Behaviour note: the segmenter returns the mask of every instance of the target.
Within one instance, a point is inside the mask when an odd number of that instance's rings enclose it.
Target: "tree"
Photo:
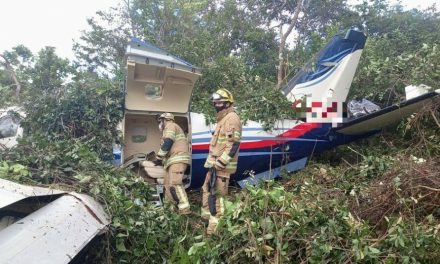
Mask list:
[[[88,71],[98,73],[105,76],[115,76],[121,79],[123,74],[125,49],[132,32],[131,23],[130,19],[126,15],[124,7],[120,6],[106,11],[100,11],[96,13],[96,17],[87,19],[90,30],[84,30],[79,40],[74,42],[73,48],[76,56],[76,64],[80,67],[84,68]]]
[[[363,29],[369,37],[356,75],[353,82],[353,88],[350,92],[350,96],[368,97],[385,105],[389,104],[404,97],[404,87],[413,84],[428,84],[435,87],[435,81],[439,67],[435,59],[437,52],[434,43],[440,43],[440,13],[435,9],[429,9],[424,11],[416,10],[403,11],[399,6],[389,6],[386,1],[377,0],[370,4],[366,2],[354,7],[360,12],[363,23]]]
[[[11,77],[13,80],[16,87],[15,96],[18,103],[20,100],[20,95],[21,85],[13,68],[11,64],[6,56],[2,54],[0,54],[0,57],[4,60],[3,64],[6,70],[10,73]]]
[[[302,7],[303,1],[304,0],[298,0],[295,10],[290,21],[285,24],[288,26],[286,32],[283,33],[283,27],[284,23],[279,24],[280,30],[279,28],[280,36],[280,40],[278,52],[279,54],[279,60],[277,78],[277,88],[279,89],[283,83],[285,75],[285,59],[285,51],[286,41],[289,36],[296,25],[298,20],[298,17]]]
[[[22,87],[22,83],[18,80],[20,79],[16,71],[21,71],[24,65],[32,60],[32,55],[31,51],[27,48],[21,45],[20,45],[13,48],[12,51],[4,51],[3,54],[0,54],[0,58],[3,60],[2,64],[5,70],[12,80],[15,87],[15,97],[17,102],[20,103],[20,95]],[[9,85],[9,82],[5,80],[4,84]],[[0,82],[1,84],[1,79]]]
[[[42,94],[42,96],[50,96],[55,97],[60,95],[65,89],[65,85],[66,79],[69,75],[73,73],[73,68],[69,64],[69,60],[60,58],[56,55],[54,47],[45,47],[39,51],[35,61],[34,65],[28,69],[27,73],[32,83],[32,93]]]

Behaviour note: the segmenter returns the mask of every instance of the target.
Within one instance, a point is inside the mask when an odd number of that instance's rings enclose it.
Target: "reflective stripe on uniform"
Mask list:
[[[169,138],[173,140],[175,140],[176,136],[176,133],[174,131],[170,130],[165,130],[163,134],[163,138]]]
[[[239,141],[241,137],[241,133],[238,131],[234,131],[234,137],[235,141]]]
[[[205,162],[204,167],[206,168],[210,168],[214,166],[215,162],[215,158],[209,155]]]
[[[221,197],[219,199],[219,208],[220,206],[219,210],[220,209],[219,211],[220,215],[224,215],[225,210],[224,203],[224,199],[225,198]]]
[[[181,210],[187,208],[191,207],[190,206],[187,196],[185,192],[185,191],[182,186],[175,186],[177,193],[179,197],[179,201],[178,208]]]
[[[222,135],[220,135],[217,139],[216,143],[221,144],[225,144],[227,141],[227,137]]]
[[[189,202],[183,203],[182,202],[178,204],[178,209],[181,210],[188,208],[190,208],[190,206]]]
[[[226,153],[224,151],[220,157],[221,159],[225,161],[225,164],[228,164],[232,158]]]
[[[186,154],[178,154],[171,157],[165,160],[164,165],[165,169],[166,168],[171,165],[177,163],[182,163],[189,164],[191,159],[189,155],[185,153]]]
[[[238,162],[233,160],[230,158],[228,159],[231,161],[227,162],[225,169],[230,170],[236,170]],[[206,168],[210,168],[214,166],[216,161],[216,159],[211,157],[211,158],[208,157],[205,162],[204,167]],[[223,157],[222,158],[223,160]]]
[[[176,141],[181,140],[187,140],[186,136],[183,134],[177,134],[176,133],[175,138]]]
[[[211,224],[218,224],[218,220],[219,220],[217,217],[210,215],[209,222]]]
[[[211,216],[211,214],[209,210],[203,207],[201,209],[201,215],[202,217],[207,216]]]
[[[236,161],[231,161],[226,165],[226,169],[229,170],[236,170],[238,162]]]
[[[163,151],[161,148],[158,152],[157,156],[161,157],[165,157],[167,155],[168,151]]]

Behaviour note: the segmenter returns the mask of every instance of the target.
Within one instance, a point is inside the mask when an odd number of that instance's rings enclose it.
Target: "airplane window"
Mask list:
[[[0,120],[0,138],[4,138],[16,136],[19,125],[18,123],[12,116],[8,115],[7,116],[1,117]]]
[[[144,127],[135,127],[133,130],[133,134],[131,138],[132,138],[132,142],[137,143],[142,143],[146,141],[147,137],[147,129]]]
[[[162,95],[163,90],[161,85],[157,84],[152,84],[150,83],[145,86],[145,96],[149,99],[159,99],[163,96]]]

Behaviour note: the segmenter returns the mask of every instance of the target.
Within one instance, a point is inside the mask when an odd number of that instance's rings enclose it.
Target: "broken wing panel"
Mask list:
[[[431,99],[439,94],[435,92],[431,92],[413,99],[405,101],[398,105],[394,105],[390,106],[368,115],[363,116],[357,119],[345,123],[340,127],[336,129],[336,132],[346,135],[359,135],[367,133],[376,130],[378,130],[386,126],[399,121],[408,116],[419,111],[425,105],[431,101]]]
[[[83,203],[73,196],[66,195],[61,197],[37,211],[20,220],[4,229],[0,233],[0,260],[4,263],[67,263],[77,255],[105,226],[96,218],[91,214]]]
[[[33,186],[27,186],[15,183],[4,179],[0,179],[0,209],[14,203],[29,197],[41,196],[45,196],[65,193],[65,192],[58,190]]]
[[[87,195],[79,194],[73,192],[69,194],[63,191],[46,188],[27,186],[1,179],[0,180],[0,263],[69,263],[92,239],[105,230],[110,221],[100,204]],[[26,207],[32,207],[34,201],[38,203],[48,197],[52,198],[34,210],[22,210]],[[13,212],[23,212],[28,211],[24,217],[18,220]]]

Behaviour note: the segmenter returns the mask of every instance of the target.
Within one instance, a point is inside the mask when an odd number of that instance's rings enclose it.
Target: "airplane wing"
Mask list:
[[[382,109],[373,113],[363,116],[345,123],[341,126],[335,129],[336,132],[346,135],[359,135],[367,133],[376,130],[378,130],[386,126],[396,122],[407,116],[408,116],[418,111],[435,97],[440,94],[440,90],[436,90],[435,92],[430,92],[425,94]]]
[[[110,222],[109,218],[100,204],[99,204],[89,196],[72,192],[68,193],[60,190],[22,185],[0,178],[0,263],[69,263],[97,236],[105,231]]]

